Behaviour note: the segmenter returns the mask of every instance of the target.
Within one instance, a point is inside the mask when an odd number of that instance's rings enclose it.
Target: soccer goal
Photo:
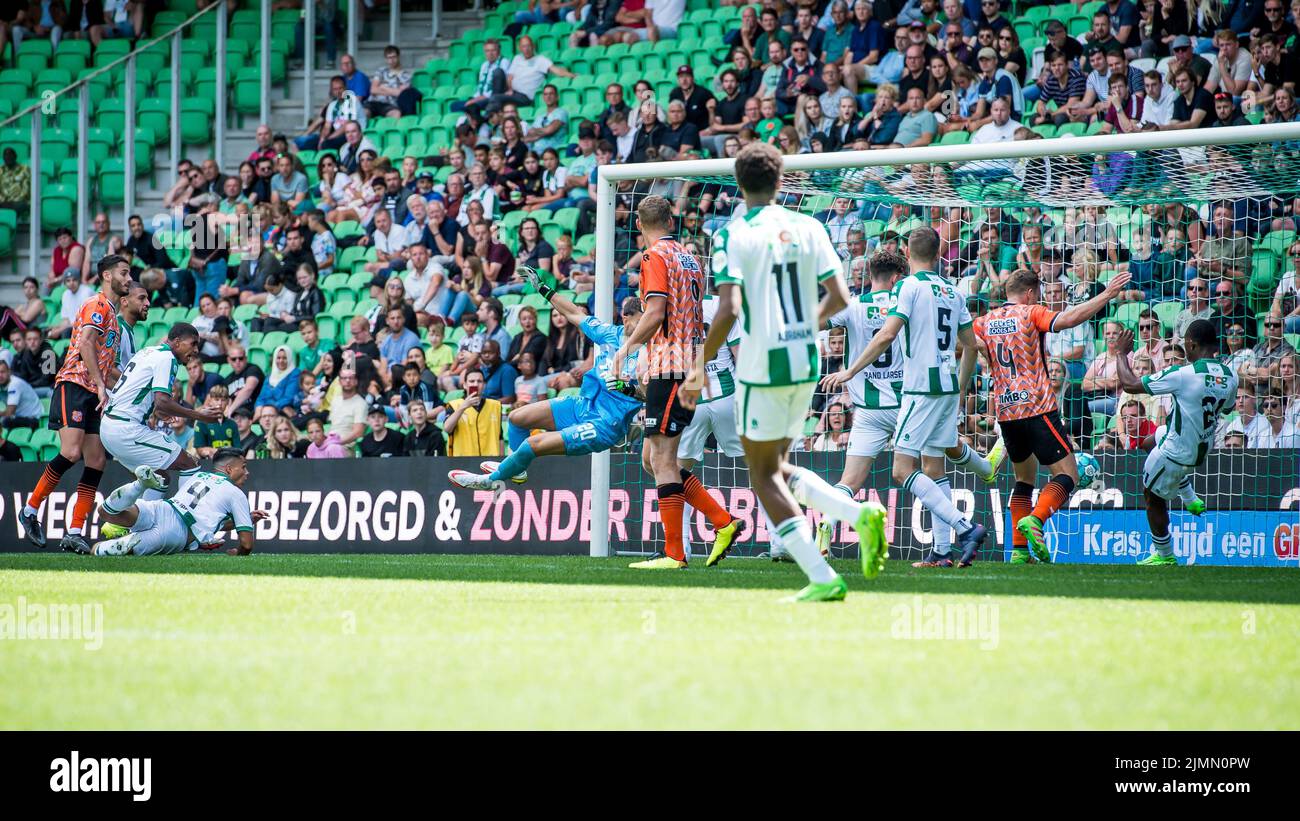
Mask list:
[[[1048,351],[1064,420],[1077,450],[1097,457],[1101,475],[1049,523],[1048,541],[1060,561],[1126,561],[1145,554],[1141,480],[1144,451],[1132,446],[1171,419],[1167,400],[1119,394],[1108,340],[1121,325],[1136,333],[1134,369],[1140,374],[1181,362],[1180,335],[1193,316],[1224,313],[1224,359],[1245,374],[1235,410],[1219,419],[1216,439],[1193,484],[1211,511],[1197,521],[1179,511],[1172,526],[1178,555],[1265,564],[1277,531],[1297,520],[1300,464],[1293,435],[1300,416],[1295,357],[1277,355],[1283,331],[1267,319],[1279,281],[1300,266],[1293,205],[1300,187],[1300,122],[1182,131],[1049,139],[1027,129],[1016,142],[940,145],[922,148],[786,156],[782,204],[823,219],[843,260],[852,294],[864,294],[868,261],[881,248],[905,249],[907,234],[916,226],[931,225],[941,234],[941,272],[962,287],[975,316],[1005,301],[1003,283],[1011,270],[1033,268],[1044,282],[1043,301],[1057,310],[1089,298],[1120,270],[1133,274],[1128,290],[1090,323],[1050,339]],[[680,210],[678,238],[709,268],[711,234],[744,211],[732,178],[732,159],[603,166],[599,172],[595,305],[598,318],[613,321],[615,300],[631,294],[639,255],[632,213],[639,199],[652,193],[667,196]],[[651,554],[663,544],[653,481],[641,468],[639,442],[627,448],[593,456],[592,555]],[[845,395],[817,394],[793,459],[837,482],[853,409]],[[769,545],[742,460],[710,450],[696,472],[745,523],[732,555],[761,555]],[[886,504],[894,557],[914,558],[931,543],[930,518],[890,481],[890,451],[878,456],[860,496]],[[992,486],[954,468],[950,471],[957,507],[990,527],[984,559],[1000,560],[1010,545],[1007,505],[1014,479],[1007,463]],[[979,383],[963,412],[959,433],[975,448],[986,453],[997,437],[986,384]],[[853,360],[841,336],[822,332],[823,374]],[[697,514],[686,532],[697,554],[713,536],[705,519]],[[835,556],[856,556],[852,530],[844,526],[836,535]]]

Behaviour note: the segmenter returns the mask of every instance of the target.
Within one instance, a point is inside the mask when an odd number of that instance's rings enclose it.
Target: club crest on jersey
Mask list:
[[[96,311],[91,313],[91,321],[96,324],[102,323],[104,321],[104,317],[102,313]]]
[[[1007,318],[1000,318],[988,322],[985,329],[986,335],[994,336],[999,335],[1014,335],[1018,329],[1018,324],[1015,319]]]
[[[79,410],[73,410],[71,416],[73,422],[83,422],[83,413]]]

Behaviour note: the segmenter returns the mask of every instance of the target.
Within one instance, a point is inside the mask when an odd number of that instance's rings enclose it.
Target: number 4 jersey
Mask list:
[[[237,531],[253,531],[253,524],[247,495],[222,473],[202,472],[196,475],[168,501],[186,524],[195,540],[201,545],[216,542],[218,533],[225,532],[231,525]]]
[[[822,222],[773,204],[751,209],[714,235],[713,268],[716,285],[737,284],[741,287],[744,340],[740,347],[737,375],[742,384],[754,386],[785,386],[813,382],[819,378],[819,356],[817,347],[818,283],[841,273],[842,263]]]
[[[1142,377],[1142,382],[1151,395],[1172,395],[1174,401],[1165,436],[1156,446],[1166,457],[1180,465],[1192,467],[1201,463],[1214,436],[1217,419],[1220,413],[1234,402],[1239,378],[1228,367],[1218,362],[1202,359],[1192,363],[1166,369],[1156,374]]]
[[[1046,369],[1045,334],[1052,331],[1058,314],[1040,305],[1009,304],[993,310],[974,321],[974,332],[985,348],[991,365],[992,391],[998,421],[1008,421],[1033,417],[1057,410],[1058,406]]]
[[[901,339],[896,339],[888,350],[878,359],[870,363],[846,384],[851,399],[857,407],[868,409],[895,409],[899,407],[903,376],[903,352]],[[842,327],[846,328],[845,363],[851,363],[883,326],[887,316],[895,304],[890,291],[882,290],[861,295],[845,309],[830,319],[830,327]]]
[[[971,318],[964,298],[952,284],[936,273],[919,271],[903,279],[894,288],[896,303],[890,314],[904,320],[904,361],[903,392],[907,394],[938,395],[958,393],[958,365],[955,353],[958,330],[971,325]]]

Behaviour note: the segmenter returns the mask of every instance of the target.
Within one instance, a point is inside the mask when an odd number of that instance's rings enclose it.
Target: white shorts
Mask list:
[[[692,421],[682,433],[677,454],[679,459],[699,461],[703,458],[705,445],[710,432],[714,435],[722,452],[728,457],[738,457],[744,454],[737,431],[737,422],[734,408],[736,395],[732,394],[704,403],[698,404]]]
[[[913,455],[943,456],[946,449],[957,446],[958,438],[958,394],[935,395],[905,394],[899,412],[899,422],[895,433],[894,450]]]
[[[1148,454],[1143,466],[1143,486],[1158,496],[1167,500],[1173,500],[1179,498],[1179,488],[1189,481],[1188,477],[1194,468],[1173,461],[1157,446]]]
[[[101,440],[108,453],[130,471],[144,465],[157,469],[169,468],[183,450],[179,443],[157,430],[132,422],[123,422],[106,416],[101,420],[100,433]]]
[[[883,450],[893,437],[897,423],[898,409],[870,409],[855,407],[847,454],[851,457],[863,457],[874,458]]]
[[[132,551],[137,556],[181,553],[185,551],[192,539],[190,532],[175,509],[165,500],[141,501],[136,503],[138,514],[136,522],[129,530],[139,538]]]
[[[817,387],[815,382],[776,387],[740,385],[737,392],[736,423],[739,434],[752,441],[778,441],[784,439],[796,439],[803,436],[805,421]]]

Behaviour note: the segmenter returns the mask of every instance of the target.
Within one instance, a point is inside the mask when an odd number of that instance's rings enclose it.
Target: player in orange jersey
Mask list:
[[[1012,563],[1029,563],[1030,551],[1039,562],[1051,561],[1043,535],[1044,522],[1067,501],[1078,481],[1077,463],[1059,415],[1056,397],[1048,377],[1045,333],[1064,331],[1088,321],[1124,290],[1131,277],[1126,272],[1114,275],[1102,293],[1085,302],[1058,313],[1038,304],[1041,283],[1036,273],[1023,269],[1012,272],[1006,285],[1008,303],[975,320],[974,330],[987,355],[993,384],[991,394],[1006,451],[1013,463],[1016,482],[1010,502],[1013,526]],[[1045,466],[1053,476],[1030,509],[1038,465]]]
[[[648,346],[642,355],[647,375],[643,464],[655,479],[665,538],[665,557],[631,564],[636,569],[674,569],[687,567],[683,538],[683,513],[686,502],[707,515],[716,531],[713,554],[726,551],[740,523],[720,506],[694,474],[681,468],[677,460],[678,438],[694,418],[694,410],[681,404],[679,393],[705,337],[702,301],[706,292],[704,273],[696,258],[672,237],[673,218],[669,201],[655,194],[642,199],[636,214],[645,245],[640,271],[640,292],[645,314],[614,357],[611,373],[620,374],[623,360],[642,345]]]
[[[60,452],[49,462],[19,517],[27,539],[42,549],[46,543],[44,528],[39,515],[40,507],[59,482],[64,473],[80,460],[85,461],[70,525],[60,544],[61,549],[88,554],[90,547],[83,534],[86,520],[93,506],[107,457],[99,436],[101,412],[108,395],[108,383],[120,346],[119,303],[131,286],[130,265],[123,256],[114,254],[102,258],[96,266],[101,282],[101,290],[81,307],[73,326],[71,340],[63,366],[57,374],[50,409],[49,427],[59,433]]]

